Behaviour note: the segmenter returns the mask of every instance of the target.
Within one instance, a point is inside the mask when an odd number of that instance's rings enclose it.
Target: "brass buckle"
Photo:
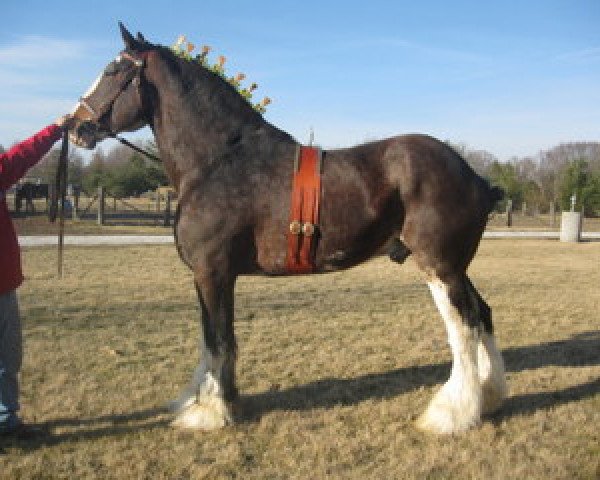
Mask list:
[[[305,236],[309,237],[314,235],[316,231],[316,225],[308,222],[304,223],[297,221],[292,221],[289,226],[289,230],[291,234],[295,235],[299,235],[301,234]]]
[[[316,228],[315,224],[309,223],[307,222],[302,225],[302,232],[304,236],[310,237],[310,236],[314,235]]]
[[[294,235],[300,235],[300,232],[301,234],[303,229],[302,227],[302,223],[298,221],[292,221],[290,224],[289,229],[290,233]]]

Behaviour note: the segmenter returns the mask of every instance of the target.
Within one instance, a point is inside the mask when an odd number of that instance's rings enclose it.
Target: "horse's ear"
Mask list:
[[[137,41],[143,44],[144,44],[148,43],[146,39],[144,37],[141,32],[138,32],[137,35]]]
[[[134,51],[137,50],[138,44],[136,40],[129,32],[120,21],[119,25],[121,33],[126,49]]]

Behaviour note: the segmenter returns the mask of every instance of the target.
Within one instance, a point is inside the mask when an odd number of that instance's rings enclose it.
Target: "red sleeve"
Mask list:
[[[0,191],[6,191],[20,179],[24,176],[28,169],[35,165],[50,149],[55,142],[61,137],[62,131],[60,127],[52,124],[42,130],[30,138],[16,145],[6,152],[0,155]]]

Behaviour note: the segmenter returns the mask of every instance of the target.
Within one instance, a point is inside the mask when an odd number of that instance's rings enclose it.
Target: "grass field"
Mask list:
[[[443,325],[419,272],[411,261],[400,267],[381,257],[350,271],[320,276],[289,278],[243,277],[237,284],[236,310],[239,350],[238,373],[242,409],[235,426],[211,433],[187,433],[169,428],[170,415],[162,409],[188,381],[197,361],[198,313],[191,278],[172,246],[66,248],[63,280],[56,279],[56,249],[25,249],[23,256],[27,280],[19,292],[26,340],[21,395],[25,419],[45,424],[55,434],[46,441],[21,444],[0,439],[0,479],[87,478],[182,479],[213,478],[276,479],[470,479],[597,479],[600,473],[600,242],[565,244],[554,241],[485,240],[469,272],[493,310],[497,335],[505,358],[511,395],[503,409],[476,429],[456,437],[434,437],[415,430],[413,422],[448,375],[450,355]]]

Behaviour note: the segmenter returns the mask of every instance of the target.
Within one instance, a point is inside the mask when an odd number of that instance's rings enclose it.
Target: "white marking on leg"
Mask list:
[[[501,354],[498,349],[493,335],[484,332],[481,336],[478,346],[478,369],[480,381],[483,392],[483,413],[491,413],[495,411],[500,407],[507,396],[508,390],[505,375],[504,363]]]
[[[423,414],[418,421],[418,426],[423,429],[437,433],[454,433],[466,430],[479,423],[482,409],[482,393],[477,370],[477,330],[465,325],[460,313],[452,304],[449,297],[447,285],[435,277],[428,284],[437,307],[445,323],[448,336],[448,342],[451,348],[453,357],[452,369],[449,379],[436,394]]]
[[[224,400],[220,377],[224,363],[224,354],[212,355],[205,344],[201,345],[202,353],[200,362],[194,373],[192,380],[176,401],[170,405],[179,413],[171,425],[182,428],[191,429],[210,430],[220,428],[233,422],[230,408]]]

